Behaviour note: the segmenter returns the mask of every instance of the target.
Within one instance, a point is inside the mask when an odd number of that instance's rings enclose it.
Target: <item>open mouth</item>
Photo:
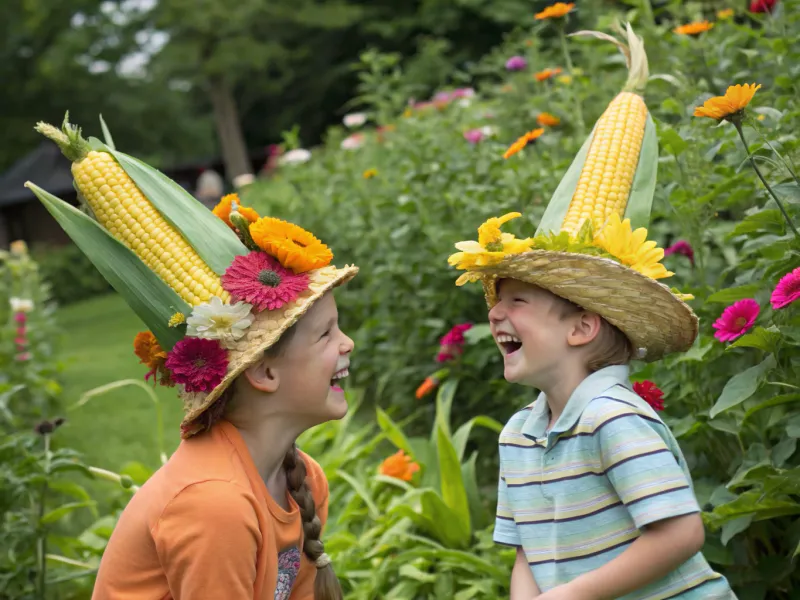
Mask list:
[[[335,373],[331,380],[330,384],[332,388],[341,389],[339,383],[342,379],[346,378],[349,374],[349,367],[345,367]]]
[[[518,337],[508,334],[503,333],[496,336],[496,340],[502,350],[504,355],[510,355],[519,350],[522,346],[522,342]]]

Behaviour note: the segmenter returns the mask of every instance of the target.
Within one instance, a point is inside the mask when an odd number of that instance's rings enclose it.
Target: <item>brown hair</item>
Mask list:
[[[343,600],[343,594],[340,584],[327,555],[324,551],[324,545],[320,538],[322,527],[321,522],[316,513],[316,505],[311,491],[306,480],[307,470],[305,462],[298,452],[294,443],[283,458],[283,467],[286,473],[288,491],[299,507],[303,528],[303,551],[308,559],[317,567],[314,588],[314,600]],[[199,427],[199,431],[208,430],[224,416],[228,405],[235,395],[235,385],[230,385],[210,407],[195,419],[190,427]],[[294,325],[285,331],[278,341],[264,352],[265,357],[274,358],[280,356],[297,331]]]
[[[587,366],[590,372],[594,372],[611,365],[625,365],[629,363],[633,355],[632,345],[623,332],[600,316],[600,329],[596,337],[589,345],[589,354],[587,358]],[[557,302],[558,317],[562,320],[580,313],[589,311],[572,302],[554,294]]]

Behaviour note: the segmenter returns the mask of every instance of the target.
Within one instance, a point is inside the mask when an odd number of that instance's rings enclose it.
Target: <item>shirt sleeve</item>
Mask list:
[[[320,539],[325,543],[324,530],[327,520],[329,491],[327,479],[319,464],[307,455],[301,454],[306,463],[307,473],[307,482],[312,492],[315,502],[317,516],[320,520],[323,529]],[[301,565],[290,595],[290,600],[314,600],[314,584],[317,570],[316,566],[310,561],[301,548]],[[336,569],[335,559],[332,566]],[[335,556],[330,557],[334,560]]]
[[[501,467],[498,485],[498,494],[496,519],[493,539],[496,543],[509,546],[518,547],[522,545],[516,523],[514,519],[509,501],[507,485]]]
[[[623,408],[601,417],[601,422],[595,429],[602,465],[606,475],[629,512],[636,526],[640,529],[651,523],[700,511],[687,475],[664,439],[655,428],[665,426],[656,420],[639,414],[633,409]]]
[[[167,578],[171,596],[176,600],[199,600],[225,598],[236,600],[248,600],[253,597],[256,572],[257,551],[262,536],[254,507],[244,491],[228,481],[207,481],[189,486],[178,494],[166,507],[153,531],[156,548]]]

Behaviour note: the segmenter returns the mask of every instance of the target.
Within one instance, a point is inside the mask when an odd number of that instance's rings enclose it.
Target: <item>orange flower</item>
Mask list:
[[[230,214],[232,210],[232,203],[236,202],[237,206],[237,210],[248,222],[252,223],[260,218],[257,212],[251,208],[242,206],[238,194],[234,193],[222,197],[219,203],[212,210],[213,214],[223,220],[231,229],[235,229],[230,220]]]
[[[505,160],[523,149],[530,143],[533,142],[541,136],[544,132],[544,128],[540,128],[531,131],[518,138],[507,150],[503,156]]]
[[[153,334],[150,331],[138,332],[134,340],[134,352],[139,359],[141,363],[146,365],[150,370],[145,377],[147,381],[151,376],[160,375],[160,384],[171,387],[174,383],[171,378],[170,372],[166,369],[165,364],[168,354],[163,349]]]
[[[549,113],[544,112],[538,115],[537,122],[539,125],[546,126],[554,127],[560,124],[560,118]]]
[[[298,274],[327,266],[331,261],[333,257],[331,250],[311,233],[294,224],[273,217],[262,217],[250,225],[250,233],[253,240],[261,249],[278,259],[285,268],[291,269]]]
[[[712,118],[718,121],[740,117],[742,112],[749,104],[757,90],[761,87],[761,84],[738,84],[733,86],[728,87],[724,96],[713,97],[705,101],[704,105],[696,108],[694,112],[694,116]]]
[[[713,28],[714,24],[706,20],[698,22],[694,22],[674,28],[673,32],[680,35],[688,35],[695,36],[708,31]]]
[[[575,7],[575,3],[568,3],[558,2],[555,4],[547,7],[541,12],[536,14],[535,17],[537,20],[541,20],[555,18],[561,18],[567,14]]]
[[[417,399],[421,399],[436,389],[439,385],[439,381],[433,377],[429,376],[423,381],[417,389],[415,394]]]
[[[396,478],[405,481],[411,481],[413,474],[420,470],[419,465],[412,460],[403,450],[398,450],[398,452],[384,460],[379,468],[380,475]]]
[[[547,80],[561,73],[563,69],[559,68],[548,68],[536,73],[535,72],[534,76],[537,81],[540,82]]]

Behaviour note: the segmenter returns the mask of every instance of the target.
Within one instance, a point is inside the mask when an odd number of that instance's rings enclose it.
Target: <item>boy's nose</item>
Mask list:
[[[502,303],[498,302],[495,306],[490,309],[488,314],[490,322],[496,324],[504,320],[505,318],[505,311],[502,307]]]

